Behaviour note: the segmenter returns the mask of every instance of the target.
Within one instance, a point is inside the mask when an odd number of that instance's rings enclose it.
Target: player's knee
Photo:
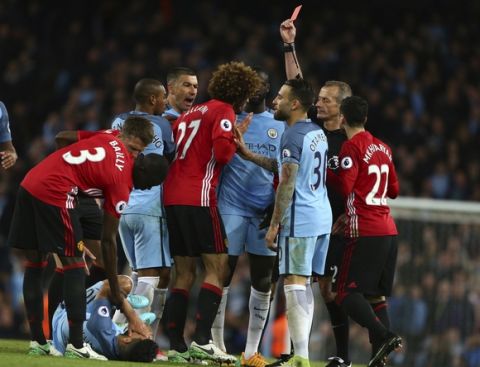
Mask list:
[[[161,268],[159,274],[160,278],[158,286],[158,288],[164,289],[162,288],[168,288],[168,286],[170,282],[170,268],[164,267],[165,268]]]
[[[269,292],[271,288],[271,275],[269,274],[264,276],[258,277],[252,277],[251,281],[252,283],[252,287],[256,290],[260,292]]]
[[[122,291],[127,294],[129,294],[131,291],[133,286],[133,282],[131,278],[127,276],[121,275],[119,275],[118,278],[119,286]],[[103,286],[104,287],[108,286],[108,282],[105,282]]]
[[[381,302],[385,302],[386,301],[386,297],[384,296],[366,296],[367,301],[371,304],[376,304]]]

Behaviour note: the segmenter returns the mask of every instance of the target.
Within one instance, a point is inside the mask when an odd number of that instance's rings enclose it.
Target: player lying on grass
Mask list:
[[[108,281],[104,280],[87,289],[86,296],[87,307],[86,314],[86,320],[83,324],[84,341],[89,344],[99,357],[94,359],[106,360],[106,359],[142,362],[153,362],[159,346],[152,340],[134,331],[125,331],[125,327],[118,326],[111,319],[113,305],[110,299],[111,293]],[[61,304],[55,312],[52,323],[52,334],[54,347],[62,354],[65,350],[68,342],[69,328],[65,306]],[[132,287],[132,281],[128,276],[118,275],[118,281],[122,294],[127,295]],[[136,315],[132,307],[127,306],[122,309],[128,321]]]

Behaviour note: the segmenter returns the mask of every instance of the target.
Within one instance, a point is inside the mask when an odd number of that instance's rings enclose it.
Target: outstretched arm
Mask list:
[[[280,32],[282,39],[284,43],[284,49],[285,65],[286,75],[287,79],[302,79],[303,75],[297,58],[295,47],[296,28],[293,21],[290,18],[281,23],[280,28]]]
[[[235,142],[237,146],[237,153],[244,159],[250,161],[267,170],[274,173],[278,173],[278,162],[276,159],[272,158],[256,153],[252,152],[246,145],[244,141],[242,133],[235,127],[234,131],[235,137]]]

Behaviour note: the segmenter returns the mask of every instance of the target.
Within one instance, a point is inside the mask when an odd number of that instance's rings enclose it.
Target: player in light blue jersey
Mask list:
[[[183,113],[189,110],[193,105],[193,103],[197,95],[198,87],[198,82],[196,74],[192,69],[184,67],[174,67],[167,74],[167,87],[168,91],[167,104],[168,102],[167,108],[163,115],[168,121],[173,122]]]
[[[119,232],[125,253],[131,267],[135,284],[133,293],[147,297],[151,304],[151,311],[156,314],[158,319],[153,326],[154,336],[164,308],[168,284],[170,279],[171,260],[166,222],[161,203],[162,190],[161,186],[156,186],[148,190],[133,190],[130,196],[128,204],[122,213],[119,228]],[[154,139],[144,150],[144,154],[155,153],[169,157],[173,157],[174,147],[172,131],[169,122],[159,115],[164,112],[166,105],[166,92],[160,81],[152,79],[143,79],[136,83],[133,95],[136,105],[135,110],[122,114],[115,118],[112,124],[112,128],[121,129],[125,119],[130,116],[141,116],[151,121],[154,128]],[[114,317],[115,321],[121,323],[125,321],[123,316],[118,312]]]
[[[86,290],[86,320],[83,324],[84,349],[88,350],[91,359],[103,360],[107,359],[128,361],[147,362],[153,362],[159,346],[153,341],[135,332],[125,332],[125,328],[118,327],[111,319],[112,305],[110,299],[110,290],[108,281],[100,281]],[[56,310],[53,317],[52,328],[53,346],[62,354],[69,353],[68,344],[69,326],[65,305],[61,304]],[[126,294],[132,289],[132,282],[130,278],[120,275],[118,279],[121,291]],[[128,320],[134,311],[129,304],[123,308]]]
[[[3,102],[0,101],[0,157],[1,165],[3,169],[8,169],[14,165],[18,157],[15,149],[12,143],[12,139],[11,134],[9,123],[9,116],[6,108]]]
[[[308,345],[311,321],[313,317],[313,307],[308,306],[314,299],[307,299],[306,282],[312,271],[323,274],[332,222],[332,215],[325,185],[325,181],[328,146],[326,137],[322,129],[307,118],[307,113],[314,100],[314,93],[309,83],[302,79],[289,79],[281,88],[273,102],[276,120],[286,120],[288,127],[282,137],[281,148],[282,162],[280,182],[277,191],[274,211],[266,237],[266,243],[269,248],[277,249],[277,236],[278,234],[279,266],[280,274],[285,275],[284,287],[289,330],[294,347],[295,355],[288,361],[288,365],[304,367],[309,367]],[[316,259],[323,258],[323,263],[317,262],[311,266],[315,254]]]
[[[274,175],[278,173],[278,166],[281,137],[285,128],[284,123],[275,120],[272,113],[266,111],[265,99],[269,91],[269,76],[258,68],[257,72],[263,81],[261,90],[254,97],[250,98],[244,112],[237,116],[237,121],[244,121],[249,113],[253,113],[248,130],[242,135],[248,156],[236,154],[230,162],[223,170],[218,190],[218,205],[225,227],[229,244],[228,249],[230,273],[224,284],[222,299],[217,315],[212,327],[212,337],[215,344],[225,351],[225,346],[223,337],[224,329],[225,310],[229,288],[239,256],[246,251],[249,258],[251,278],[252,282],[249,305],[250,316],[247,337],[246,348],[241,358],[241,365],[253,365],[260,367],[266,364],[264,358],[257,352],[263,329],[268,315],[272,272],[275,262],[276,253],[266,247],[264,241],[266,230],[258,229],[266,210],[274,202]],[[266,169],[249,160],[250,156],[261,157],[268,161]]]

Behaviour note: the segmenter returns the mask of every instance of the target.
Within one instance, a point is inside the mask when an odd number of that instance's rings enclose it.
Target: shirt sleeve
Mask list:
[[[90,317],[85,326],[92,335],[93,335],[100,345],[103,354],[112,350],[113,348],[111,344],[113,339],[115,339],[116,335],[115,331],[112,327],[111,310],[111,303],[106,299],[97,299],[93,301],[89,310],[91,313]]]
[[[233,156],[236,150],[236,145],[234,141],[233,127],[236,118],[232,108],[231,110],[225,109],[221,109],[215,116],[213,123],[212,134],[213,150],[216,161],[222,164],[225,164],[229,162]]]
[[[332,180],[334,185],[339,188],[340,193],[345,196],[352,192],[355,183],[357,179],[359,166],[359,157],[355,148],[353,145],[347,142],[342,145],[339,157],[340,162],[340,166],[337,171],[338,175],[337,175],[329,170],[328,179]],[[336,180],[331,176],[336,176],[337,180]]]
[[[12,140],[11,135],[11,133],[9,123],[9,116],[5,106],[2,101],[1,103],[0,101],[0,143],[6,142]]]
[[[300,164],[301,154],[302,154],[303,138],[304,136],[296,132],[291,128],[285,132],[282,140],[281,147],[281,163],[293,163]]]
[[[390,162],[390,172],[388,177],[388,181],[387,196],[392,199],[396,198],[399,194],[399,183],[395,167],[392,160],[392,162]]]
[[[105,199],[104,204],[104,209],[117,218],[119,218],[121,214],[127,205],[130,193],[133,187],[123,183],[118,182],[114,184],[109,185],[103,190]]]
[[[164,145],[164,155],[173,153],[175,150],[175,145],[173,137],[173,133],[171,124],[164,118],[163,117],[160,121],[160,126],[162,133],[162,138]]]

